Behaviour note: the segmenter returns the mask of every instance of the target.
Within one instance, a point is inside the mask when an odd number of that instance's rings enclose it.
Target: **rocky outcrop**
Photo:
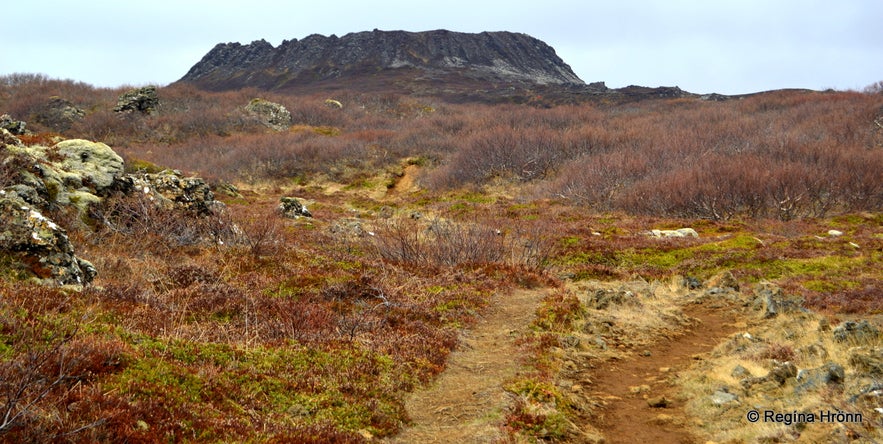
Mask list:
[[[194,177],[186,177],[178,170],[165,170],[155,174],[147,173],[128,174],[118,180],[118,187],[125,193],[140,193],[146,195],[148,199],[154,201],[158,204],[171,208],[181,208],[199,215],[204,215],[213,212],[215,208],[224,204],[214,200],[214,195],[210,187],[202,178]]]
[[[108,146],[102,143],[76,139],[62,141],[52,146],[26,145],[5,129],[0,128],[0,228],[0,262],[10,271],[0,276],[33,279],[47,284],[70,285],[84,285],[91,282],[98,272],[89,262],[77,256],[64,228],[44,215],[65,207],[76,207],[80,220],[96,222],[92,214],[101,214],[100,207],[108,196],[119,192],[147,194],[149,200],[170,208],[183,209],[193,214],[202,215],[212,213],[224,204],[216,202],[209,186],[201,178],[185,177],[179,172],[166,170],[156,174],[125,174],[123,159]]]
[[[215,90],[254,87],[265,89],[278,89],[297,84],[378,74],[391,71],[414,70],[421,76],[439,78],[449,74],[486,81],[544,85],[584,85],[549,45],[525,34],[506,32],[461,33],[443,30],[416,32],[374,30],[348,34],[343,37],[312,35],[300,40],[288,40],[275,47],[263,40],[244,45],[237,43],[218,44],[180,80]]]
[[[312,217],[312,215],[305,205],[300,202],[297,198],[291,197],[280,197],[280,204],[279,208],[283,216],[289,218]]]
[[[97,274],[95,267],[89,262],[77,257],[65,230],[44,216],[13,192],[0,190],[0,254],[13,271],[23,277],[33,277],[45,283],[64,285],[87,285]]]
[[[774,284],[769,282],[764,281],[757,284],[754,290],[755,299],[754,306],[761,309],[764,318],[772,318],[784,313],[788,313],[804,311],[802,297],[791,295],[786,295],[781,288]]]
[[[292,117],[289,111],[283,105],[273,102],[258,98],[251,100],[249,104],[245,106],[245,110],[254,115],[266,126],[277,131],[283,131],[288,129],[292,123]]]
[[[26,133],[26,122],[13,119],[10,115],[4,114],[0,116],[0,128],[7,131],[13,135],[21,135]]]
[[[75,205],[82,213],[91,204],[99,201],[101,196],[105,195],[117,179],[121,177],[124,169],[123,159],[104,143],[76,139],[61,142],[52,147],[7,144],[2,156],[10,162],[16,157],[18,164],[17,183],[13,185],[18,195],[30,204],[42,208],[47,208],[51,205]]]
[[[138,112],[146,114],[153,113],[159,105],[159,101],[156,86],[147,86],[141,88],[129,90],[119,97],[116,105],[113,110],[116,112]]]
[[[77,107],[71,102],[61,97],[53,96],[46,102],[37,108],[34,114],[33,119],[37,122],[55,131],[62,132],[68,130],[77,121],[81,120],[86,114],[83,110]]]

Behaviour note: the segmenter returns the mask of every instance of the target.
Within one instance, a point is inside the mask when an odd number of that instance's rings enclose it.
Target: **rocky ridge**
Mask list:
[[[256,87],[264,89],[281,89],[298,84],[376,74],[389,71],[414,70],[422,77],[442,77],[454,74],[472,79],[520,84],[580,86],[583,82],[548,44],[525,34],[506,32],[461,33],[442,30],[416,32],[375,30],[348,34],[343,37],[312,35],[300,40],[285,40],[277,48],[262,39],[246,45],[238,43],[218,44],[180,80],[209,89],[231,89],[245,87]]]

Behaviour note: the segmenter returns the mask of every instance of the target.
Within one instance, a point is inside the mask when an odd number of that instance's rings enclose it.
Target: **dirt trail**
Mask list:
[[[510,401],[501,386],[504,381],[514,376],[519,369],[515,340],[529,325],[541,300],[546,294],[542,291],[518,290],[511,294],[497,296],[491,303],[491,307],[475,326],[464,333],[459,348],[450,355],[447,368],[432,385],[426,389],[415,392],[406,402],[406,408],[414,424],[386,442],[397,443],[491,443],[501,439],[500,428],[506,406]]]
[[[594,372],[593,395],[605,401],[600,424],[596,424],[603,433],[607,443],[650,443],[655,444],[704,442],[688,432],[688,424],[683,411],[683,401],[678,399],[677,388],[673,383],[676,373],[689,367],[694,355],[709,351],[724,338],[737,331],[732,314],[726,309],[710,309],[695,305],[685,307],[685,314],[700,321],[681,335],[669,340],[663,340],[645,348],[650,356],[644,356],[643,350],[626,360],[605,364]],[[669,402],[665,408],[649,407],[647,400],[664,396]],[[635,388],[650,386],[648,390],[636,393]]]

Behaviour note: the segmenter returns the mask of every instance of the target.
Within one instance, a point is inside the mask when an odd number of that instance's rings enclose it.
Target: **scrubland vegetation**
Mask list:
[[[154,114],[117,114],[111,109],[121,91],[29,75],[0,77],[0,112],[29,123],[24,143],[46,143],[56,136],[104,141],[122,155],[130,169],[176,168],[207,178],[228,209],[212,215],[183,217],[146,204],[143,197],[110,196],[88,221],[61,208],[50,216],[66,228],[79,253],[100,270],[94,284],[80,291],[6,279],[0,286],[0,440],[12,442],[359,442],[395,434],[407,421],[402,397],[440,373],[461,329],[475,320],[494,293],[543,286],[555,287],[523,342],[536,372],[509,384],[522,402],[507,416],[510,439],[567,440],[567,416],[584,407],[569,405],[553,385],[560,366],[549,353],[585,314],[567,281],[666,280],[675,274],[703,279],[728,270],[745,285],[772,280],[816,310],[834,317],[882,313],[883,241],[883,95],[870,93],[778,91],[719,102],[688,99],[550,106],[449,104],[434,99],[340,91],[332,95],[343,107],[327,106],[328,94],[284,96],[253,90],[209,94],[180,84],[159,89],[161,104]],[[255,96],[281,103],[291,112],[295,126],[284,132],[270,131],[242,108]],[[86,112],[69,126],[43,117],[42,108],[51,96],[60,96]],[[309,201],[314,219],[282,219],[276,210],[280,197],[291,194]],[[696,228],[700,238],[656,239],[644,235],[648,229]],[[415,166],[417,190],[397,190],[408,166]],[[560,404],[554,412],[533,408],[531,404]],[[223,194],[222,184],[238,185],[240,193]]]

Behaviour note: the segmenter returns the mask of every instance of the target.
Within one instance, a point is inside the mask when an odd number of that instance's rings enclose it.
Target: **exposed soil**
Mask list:
[[[487,313],[474,326],[463,334],[459,348],[450,355],[447,368],[430,387],[416,392],[407,400],[406,408],[414,424],[387,442],[399,443],[490,443],[501,439],[500,425],[510,400],[502,386],[504,381],[514,376],[520,367],[517,357],[518,349],[515,343],[519,333],[528,327],[534,316],[537,307],[545,295],[543,291],[518,290],[511,294],[496,297]]]
[[[621,361],[603,364],[593,375],[593,395],[605,403],[598,426],[606,438],[606,443],[649,443],[656,444],[705,442],[688,432],[689,423],[683,412],[684,400],[679,398],[675,384],[677,372],[688,368],[697,355],[709,351],[724,338],[737,331],[732,314],[726,309],[711,309],[698,305],[688,305],[684,313],[697,321],[692,327],[670,340],[662,340]],[[651,407],[647,400],[657,400],[664,396],[666,407]]]
[[[502,383],[515,375],[519,368],[515,339],[528,327],[543,296],[544,292],[520,290],[511,295],[497,297],[488,313],[472,328],[464,332],[459,349],[451,354],[446,371],[428,388],[415,392],[407,401],[406,408],[414,424],[386,442],[392,443],[489,443],[501,441],[500,425],[511,400],[502,388]],[[623,359],[601,363],[580,379],[592,381],[590,397],[604,405],[594,416],[592,425],[602,432],[606,443],[650,443],[655,444],[704,442],[689,432],[690,424],[683,411],[684,400],[679,398],[676,380],[678,372],[689,368],[693,360],[710,351],[722,340],[738,330],[733,313],[726,309],[692,304],[684,307],[684,314],[693,319],[692,325],[683,331],[640,349]],[[667,401],[665,407],[650,407],[647,400],[662,397]]]

